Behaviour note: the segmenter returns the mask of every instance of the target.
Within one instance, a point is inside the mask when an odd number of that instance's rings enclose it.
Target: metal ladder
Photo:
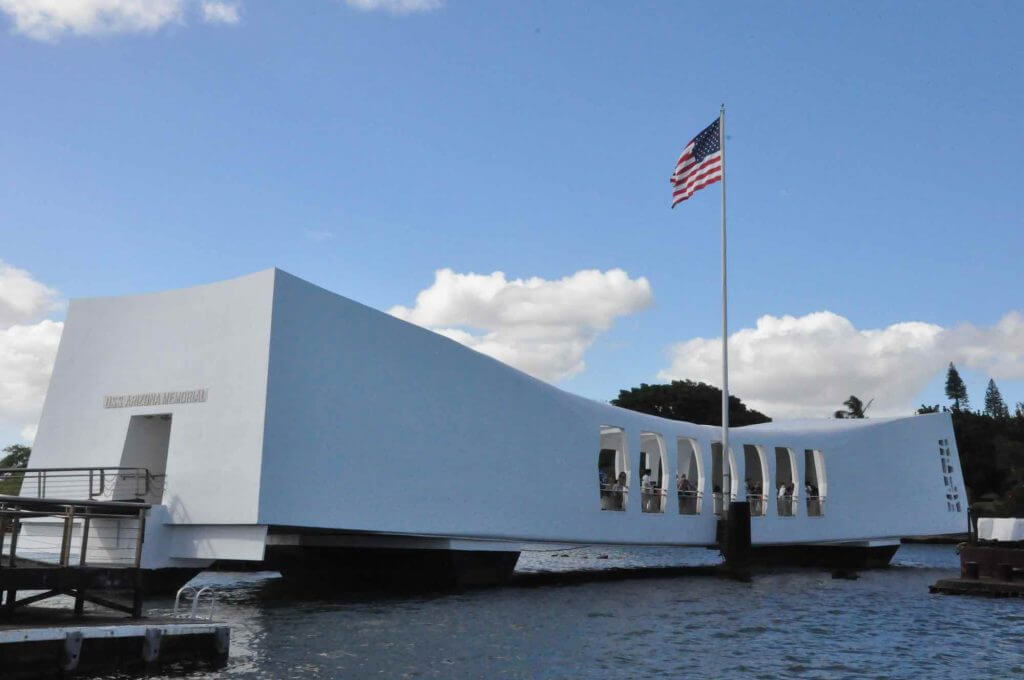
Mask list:
[[[184,593],[191,593],[192,597],[192,602],[188,618],[192,620],[199,620],[198,611],[201,596],[205,593],[209,592],[209,608],[208,615],[204,620],[213,620],[216,603],[216,593],[211,586],[206,586],[199,588],[193,586],[185,585],[180,588],[176,594],[172,616],[178,616],[180,602]]]

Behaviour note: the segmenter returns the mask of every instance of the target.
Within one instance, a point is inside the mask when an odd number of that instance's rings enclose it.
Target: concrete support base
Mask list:
[[[754,546],[750,550],[750,560],[752,564],[774,566],[818,567],[832,569],[856,570],[887,567],[900,544],[871,546],[843,545],[817,545]]]
[[[519,556],[518,552],[347,547],[287,546],[268,546],[265,561],[267,568],[279,570],[284,579],[298,585],[310,584],[319,587],[329,586],[340,590],[430,588],[453,588],[504,583],[510,579]]]

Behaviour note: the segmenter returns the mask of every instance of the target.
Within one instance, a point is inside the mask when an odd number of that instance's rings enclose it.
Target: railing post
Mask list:
[[[20,532],[21,524],[18,518],[16,516],[11,519],[11,532],[10,553],[8,565],[10,567],[16,567],[16,554],[18,538]]]
[[[90,527],[90,516],[86,508],[83,523],[83,530],[79,566],[85,566],[87,560],[88,538]],[[75,597],[74,612],[74,617],[82,617],[84,610],[84,592],[80,586],[76,591]],[[91,481],[90,483],[90,492],[91,490]]]
[[[62,540],[60,562],[60,566],[64,567],[69,566],[70,558],[70,552],[73,529],[74,511],[74,506],[68,506],[64,522],[64,530]]]
[[[79,566],[85,566],[87,560],[88,538],[90,527],[90,521],[91,521],[88,510],[86,508],[83,523],[83,530],[81,544],[81,548]]]
[[[141,564],[142,552],[145,529],[145,509],[140,509],[138,516],[138,527],[135,558],[134,563],[135,568],[139,568]]]

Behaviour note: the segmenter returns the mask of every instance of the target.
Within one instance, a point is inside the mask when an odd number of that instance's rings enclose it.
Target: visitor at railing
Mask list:
[[[751,514],[753,516],[763,516],[765,513],[765,497],[763,494],[763,488],[760,482],[752,482],[749,478],[746,482],[746,491]]]
[[[612,488],[612,494],[613,510],[624,511],[626,508],[626,503],[628,496],[627,478],[625,472],[620,472],[616,481]]]
[[[778,515],[784,517],[792,517],[796,515],[796,499],[794,494],[795,486],[792,482],[785,484],[780,484],[777,492]]]
[[[700,495],[695,486],[688,478],[686,474],[678,475],[677,484],[677,491],[679,510],[679,514],[687,514],[691,515],[698,514],[698,501]]]
[[[764,516],[766,513],[766,498],[764,495],[752,494],[747,494],[748,502],[750,509],[751,516]]]
[[[612,503],[612,484],[609,475],[603,470],[599,470],[600,510],[610,510]]]
[[[819,496],[819,489],[814,484],[806,483],[807,503],[807,512],[808,516],[824,516],[824,511],[825,496]]]
[[[651,480],[650,469],[646,469],[642,471],[641,480],[641,491],[642,495],[641,500],[641,507],[643,513],[652,512],[653,497],[652,493],[653,489]]]

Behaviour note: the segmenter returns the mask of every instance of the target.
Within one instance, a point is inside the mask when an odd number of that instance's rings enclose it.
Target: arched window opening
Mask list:
[[[797,472],[795,455],[792,449],[784,447],[775,447],[776,469],[776,482],[777,512],[780,517],[796,517],[798,504]]]
[[[665,483],[668,473],[665,447],[661,435],[654,433],[641,433],[640,470],[642,511],[646,513],[664,513],[667,496]]]
[[[618,511],[626,510],[628,503],[629,473],[628,456],[625,433],[622,428],[610,426],[602,426],[600,432],[600,443],[598,464],[600,505],[601,510]]]
[[[827,484],[824,459],[822,452],[818,450],[806,449],[805,454],[805,491],[807,498],[807,514],[811,517],[819,517],[824,515],[827,492]]]
[[[702,461],[695,440],[683,437],[677,437],[677,469],[676,480],[679,514],[688,515],[696,515],[702,512],[702,493],[704,486],[704,474]]]
[[[738,483],[735,472],[735,462],[731,448],[723,461],[723,448],[721,442],[712,442],[712,476],[713,508],[714,514],[721,516],[727,514],[729,505],[738,493]]]
[[[745,444],[743,446],[745,465],[745,489],[752,517],[760,517],[765,515],[767,509],[765,487],[770,485],[766,461],[761,446]]]

